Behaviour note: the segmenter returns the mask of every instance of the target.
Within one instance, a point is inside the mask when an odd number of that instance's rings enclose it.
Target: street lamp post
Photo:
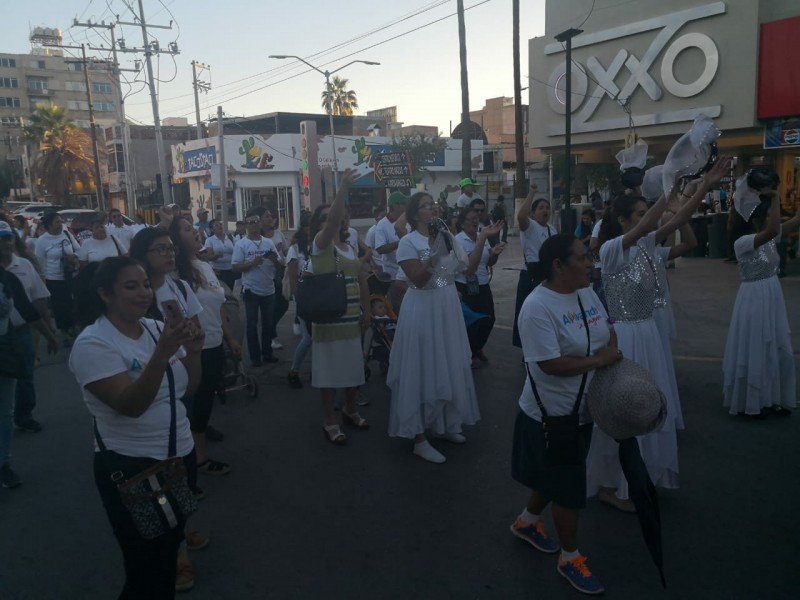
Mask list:
[[[379,62],[360,60],[354,60],[332,71],[322,70],[296,55],[270,55],[269,58],[280,59],[287,59],[292,58],[296,59],[325,76],[326,82],[326,88],[332,99],[332,88],[330,80],[331,75],[353,64],[358,63],[369,65],[380,65]],[[333,173],[334,195],[338,186],[338,162],[336,154],[336,149],[334,128],[333,115],[333,106],[331,105],[329,112],[329,125],[331,137],[331,143],[333,155]]]
[[[571,208],[571,169],[572,165],[571,156],[571,120],[572,104],[571,100],[572,44],[572,37],[584,32],[583,30],[571,28],[556,35],[555,39],[560,42],[566,42],[566,71],[565,75],[566,85],[566,96],[565,100],[566,106],[565,141],[565,174],[566,184],[564,208],[561,221],[562,232],[570,233],[574,231],[575,225]]]

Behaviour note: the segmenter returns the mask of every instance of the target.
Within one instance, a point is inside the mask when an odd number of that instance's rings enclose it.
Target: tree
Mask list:
[[[466,37],[465,31],[464,8],[463,0],[457,0],[458,29],[460,54],[461,81],[462,99],[462,112],[461,119],[462,129],[464,133],[462,137],[462,177],[471,177],[471,128],[469,114],[469,94],[467,64]]]
[[[332,114],[336,116],[343,115],[352,115],[355,109],[358,109],[358,104],[356,92],[347,89],[349,79],[334,76],[331,82],[321,94],[322,106],[325,110],[327,114]]]
[[[93,180],[94,160],[91,154],[91,142],[88,135],[80,130],[64,109],[55,105],[49,106],[37,105],[29,117],[24,129],[25,138],[38,145],[33,167],[37,179],[41,180],[48,193],[59,203],[67,204],[78,183],[82,184],[84,189],[88,189]]]
[[[415,181],[419,183],[422,177],[422,173],[426,171],[425,165],[435,160],[436,153],[443,150],[447,144],[438,134],[435,136],[427,136],[420,132],[399,136],[392,137],[392,146],[393,150],[404,151],[408,151]]]

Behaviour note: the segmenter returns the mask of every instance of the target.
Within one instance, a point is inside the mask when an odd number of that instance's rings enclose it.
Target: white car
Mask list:
[[[28,204],[14,211],[14,215],[23,215],[27,220],[39,221],[45,212],[52,210],[61,210],[64,206],[54,205],[52,203],[40,202]]]

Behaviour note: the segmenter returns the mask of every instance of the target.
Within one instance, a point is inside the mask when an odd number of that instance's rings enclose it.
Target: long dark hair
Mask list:
[[[637,195],[618,194],[614,199],[604,213],[599,235],[599,241],[601,245],[606,241],[616,238],[623,233],[619,219],[622,218],[627,220],[631,218],[637,204],[641,202],[646,202],[644,197]]]
[[[303,255],[308,256],[310,247],[309,229],[311,220],[311,213],[303,212],[300,217],[299,225],[290,245],[296,244],[299,250]]]
[[[316,207],[311,217],[309,226],[310,228],[310,239],[314,239],[319,232],[323,227],[324,220],[321,220],[322,212],[327,209],[330,209],[331,204],[322,204]]]
[[[149,274],[148,252],[150,245],[157,239],[164,237],[170,237],[167,229],[160,227],[144,228],[137,233],[132,239],[129,251],[130,257],[138,261]]]
[[[553,262],[558,260],[565,264],[572,255],[574,243],[578,238],[574,235],[569,233],[560,233],[551,236],[545,240],[539,250],[538,274],[543,280],[551,281],[553,276]]]
[[[121,256],[107,258],[100,262],[92,262],[79,272],[74,281],[74,289],[77,320],[81,327],[85,327],[95,322],[98,318],[106,313],[107,308],[97,290],[102,290],[108,293],[112,292],[121,272],[128,267],[142,267],[140,262],[130,257]]]
[[[472,202],[469,208],[463,210],[458,212],[456,225],[459,232],[463,230],[463,225],[469,213],[476,213],[478,212],[472,207]]]
[[[181,221],[188,223],[193,228],[191,221],[185,217],[181,216],[173,219],[168,231],[170,239],[177,250],[175,257],[176,270],[179,278],[184,280],[190,284],[192,290],[196,291],[201,286],[205,286],[207,283],[201,272],[194,265],[192,261],[194,257],[188,250],[183,247],[180,229]]]

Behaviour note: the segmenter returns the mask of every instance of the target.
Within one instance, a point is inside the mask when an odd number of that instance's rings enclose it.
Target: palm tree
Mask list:
[[[321,94],[322,106],[325,110],[327,114],[340,115],[352,115],[355,109],[358,109],[358,104],[356,92],[347,89],[349,79],[334,76],[332,81]]]
[[[462,137],[462,177],[471,177],[471,142],[472,130],[469,115],[469,96],[467,62],[466,37],[465,31],[464,8],[463,0],[457,0],[458,27],[460,56],[462,101],[462,109],[461,122],[463,134]]]
[[[87,190],[93,179],[94,160],[91,154],[91,142],[88,135],[80,130],[64,109],[56,105],[46,106],[39,104],[32,112],[24,129],[24,134],[27,139],[37,145],[37,153],[33,164],[33,168],[49,194],[59,203],[67,203],[78,181]]]

